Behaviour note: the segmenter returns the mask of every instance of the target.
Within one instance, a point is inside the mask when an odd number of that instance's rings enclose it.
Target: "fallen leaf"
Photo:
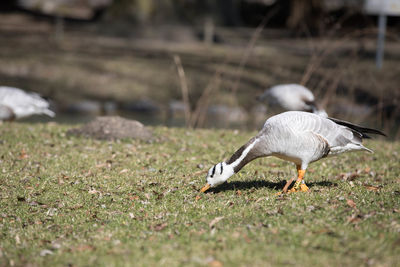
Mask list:
[[[25,159],[29,157],[25,150],[23,149],[22,149],[19,156],[19,159]]]
[[[239,197],[240,196],[242,195],[242,192],[239,190],[237,190],[236,193]]]
[[[316,231],[314,231],[314,233],[319,234],[325,234],[331,232],[333,232],[328,228],[324,228],[320,229]]]
[[[195,176],[206,174],[207,172],[207,170],[202,170],[195,172],[190,175]]]
[[[139,196],[135,195],[134,196],[130,196],[129,199],[130,200],[138,200],[139,198]]]
[[[279,232],[280,231],[276,228],[271,228],[270,231],[272,234],[278,234]]]
[[[261,197],[259,198],[254,202],[257,203],[261,201],[266,199],[266,197]]]
[[[161,224],[156,224],[156,225],[151,227],[152,229],[152,230],[156,231],[160,231],[164,229],[166,226],[167,228],[167,223],[159,223]]]
[[[15,237],[15,241],[17,245],[21,244],[21,243],[18,233]]]
[[[377,191],[381,188],[380,187],[369,185],[364,185],[364,186],[367,190],[376,192]]]
[[[251,241],[251,239],[245,234],[243,234],[243,238],[245,242],[250,243]]]
[[[197,201],[201,199],[201,196],[199,195],[197,195],[195,199]]]
[[[209,266],[214,267],[221,267],[223,266],[222,262],[221,262],[217,260],[212,260],[214,261],[210,261],[208,264]]]
[[[55,215],[57,211],[57,209],[55,208],[50,208],[46,213],[46,215],[51,217]]]
[[[76,247],[74,247],[71,249],[73,252],[78,251],[78,252],[87,251],[89,250],[90,251],[94,249],[94,247],[90,245],[80,245]]]
[[[240,236],[240,233],[238,232],[233,232],[232,235],[232,237],[237,238],[241,237]]]
[[[96,167],[97,168],[107,167],[107,164],[105,163],[99,163],[101,164],[97,164]]]
[[[308,207],[307,205],[306,210],[310,212],[315,210],[315,207],[312,205],[309,206]]]
[[[352,208],[356,208],[356,203],[352,200],[351,199],[347,199],[347,204]]]
[[[54,240],[51,244],[51,247],[54,249],[60,249],[62,247],[61,244],[55,241]]]
[[[224,218],[224,216],[220,216],[222,217],[217,217],[212,220],[209,224],[209,227],[212,228],[213,228],[214,225]]]
[[[347,218],[347,220],[349,223],[353,223],[355,224],[359,222],[360,220],[361,222],[362,216],[359,214],[355,214]]]
[[[164,194],[163,193],[159,193],[159,192],[153,190],[153,194],[156,196],[156,200],[159,200],[163,198],[164,196]]]
[[[128,172],[128,169],[124,169],[120,171],[119,174],[122,174]]]
[[[88,191],[89,194],[95,194],[100,192],[93,188],[89,190]]]
[[[337,176],[336,178],[339,179],[347,181],[352,181],[359,177],[360,172],[361,171],[357,170],[354,172],[342,173]]]
[[[76,204],[78,205],[75,205],[70,208],[71,210],[75,210],[79,209],[83,207],[84,206],[80,204]]]
[[[51,255],[54,253],[50,250],[46,249],[40,251],[40,256],[42,256],[42,257],[47,255]]]

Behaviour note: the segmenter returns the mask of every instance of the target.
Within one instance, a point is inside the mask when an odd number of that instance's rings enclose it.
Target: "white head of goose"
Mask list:
[[[264,93],[256,98],[261,102],[266,103],[271,110],[276,113],[287,111],[301,111],[310,112],[324,117],[328,117],[328,116],[324,109],[321,109],[316,102],[313,93],[307,88],[299,84],[282,84],[280,85],[276,85],[265,90]]]
[[[230,177],[241,170],[246,164],[257,158],[269,156],[274,156],[295,163],[298,174],[298,179],[290,192],[301,191],[309,191],[303,180],[307,167],[311,163],[328,156],[350,151],[364,150],[373,152],[362,145],[362,138],[369,138],[368,133],[375,134],[386,135],[382,132],[374,129],[366,128],[343,121],[331,118],[325,118],[311,113],[296,111],[289,111],[269,118],[265,123],[261,131],[235,152],[228,161],[219,163],[210,168],[206,177],[206,185],[200,190],[203,192],[224,182]],[[285,185],[284,191],[285,193],[291,181]]]

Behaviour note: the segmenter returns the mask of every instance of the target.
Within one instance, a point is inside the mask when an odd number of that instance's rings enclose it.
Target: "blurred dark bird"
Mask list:
[[[49,109],[49,104],[46,100],[42,98],[36,93],[29,93],[17,88],[4,86],[0,86],[0,121],[8,120],[8,121],[21,118],[27,117],[32,115],[36,115],[44,114],[54,118],[55,113]]]
[[[328,116],[324,109],[320,109],[316,103],[315,98],[313,94],[310,90],[303,86],[298,84],[284,84],[280,85],[276,85],[264,91],[265,92],[256,98],[262,103],[266,103],[271,110],[275,113],[280,113],[286,111],[302,111],[314,113],[323,117],[328,117]]]

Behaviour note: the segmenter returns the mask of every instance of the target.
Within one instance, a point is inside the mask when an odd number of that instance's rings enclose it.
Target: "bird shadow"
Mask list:
[[[252,181],[236,181],[223,184],[215,188],[212,188],[205,193],[210,192],[217,193],[225,191],[240,190],[244,191],[245,190],[267,188],[275,190],[283,190],[284,186],[285,186],[286,182],[285,180],[278,182],[273,182],[262,180],[256,180]],[[320,181],[318,182],[312,182],[306,183],[309,188],[316,186],[321,186],[328,187],[337,186],[337,183],[333,183],[328,181]]]

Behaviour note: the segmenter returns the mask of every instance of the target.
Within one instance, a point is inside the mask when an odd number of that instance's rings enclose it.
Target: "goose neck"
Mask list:
[[[235,173],[239,172],[246,164],[255,159],[262,156],[258,153],[257,144],[259,143],[260,139],[256,137],[254,137],[247,143],[237,150],[230,158],[226,163],[232,167]]]

